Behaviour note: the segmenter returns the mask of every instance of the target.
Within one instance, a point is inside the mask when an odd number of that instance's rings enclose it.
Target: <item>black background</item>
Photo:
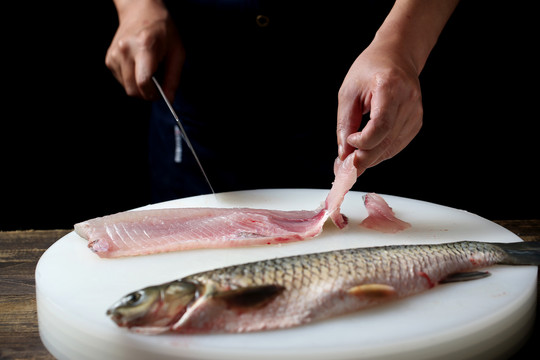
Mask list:
[[[0,230],[69,228],[76,222],[150,203],[147,151],[148,103],[127,97],[104,65],[105,53],[117,27],[117,16],[111,1],[58,1],[53,3],[35,2],[6,5],[2,25],[4,44],[2,53],[4,74],[0,129],[1,153],[1,203]],[[413,143],[395,158],[367,171],[358,181],[354,189],[415,198],[466,210],[491,219],[540,218],[538,179],[538,62],[533,60],[538,47],[538,32],[533,1],[463,1],[448,23],[421,76],[424,107],[424,127]]]

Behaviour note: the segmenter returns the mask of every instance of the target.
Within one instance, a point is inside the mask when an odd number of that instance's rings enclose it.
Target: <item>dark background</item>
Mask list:
[[[53,3],[34,2],[8,5],[3,11],[6,19],[2,24],[4,76],[0,127],[1,155],[1,203],[0,230],[27,229],[70,228],[76,222],[150,203],[147,151],[148,103],[127,97],[104,65],[104,56],[118,23],[112,1],[58,1]],[[534,2],[522,1],[463,1],[448,23],[421,76],[424,107],[424,128],[409,147],[393,159],[367,171],[358,181],[354,189],[415,198],[466,210],[491,219],[540,218],[538,179],[538,62],[533,60],[538,49],[538,34]]]

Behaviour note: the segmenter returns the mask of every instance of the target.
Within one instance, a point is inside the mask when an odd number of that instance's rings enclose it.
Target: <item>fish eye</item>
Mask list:
[[[129,295],[128,296],[126,300],[127,300],[127,304],[132,305],[136,304],[141,298],[142,296],[141,290],[136,292],[132,293]]]

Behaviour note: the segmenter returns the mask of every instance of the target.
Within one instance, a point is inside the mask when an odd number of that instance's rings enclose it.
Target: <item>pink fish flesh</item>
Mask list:
[[[392,209],[380,195],[373,193],[369,193],[364,196],[364,203],[369,215],[360,225],[370,229],[386,233],[395,233],[411,227],[412,225],[396,217]]]
[[[242,208],[184,208],[128,211],[93,219],[74,225],[76,233],[89,241],[88,247],[100,256],[108,258],[203,248],[218,248],[272,244],[296,241],[312,238],[320,233],[327,218],[331,217],[338,227],[343,228],[347,223],[346,218],[339,213],[342,201],[356,180],[356,170],[351,156],[337,168],[335,180],[323,207],[312,211],[288,211]]]
[[[336,160],[335,169],[335,179],[325,202],[325,207],[329,210],[330,214],[329,215],[336,226],[337,226],[341,229],[347,225],[348,219],[340,212],[340,208],[345,196],[355,183],[357,179],[357,170],[354,164],[354,153],[346,158],[343,162]]]
[[[75,225],[75,231],[81,236],[89,240],[89,247],[101,257],[115,257],[139,255],[202,248],[219,248],[271,244],[295,241],[313,237],[319,234],[327,217],[327,211],[323,209],[312,211],[287,211],[239,208],[175,208],[150,210],[130,211],[93,219]]]

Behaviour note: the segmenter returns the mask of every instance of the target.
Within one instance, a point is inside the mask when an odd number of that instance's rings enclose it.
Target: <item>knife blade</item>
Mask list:
[[[152,75],[152,79],[156,86],[163,99],[168,107],[176,122],[180,130],[182,136],[185,142],[192,153],[206,181],[212,193],[215,194],[214,190],[198,157],[195,150],[192,145],[180,120],[178,116],[173,108],[171,104],[166,97],[164,93],[162,88],[156,78]]]

